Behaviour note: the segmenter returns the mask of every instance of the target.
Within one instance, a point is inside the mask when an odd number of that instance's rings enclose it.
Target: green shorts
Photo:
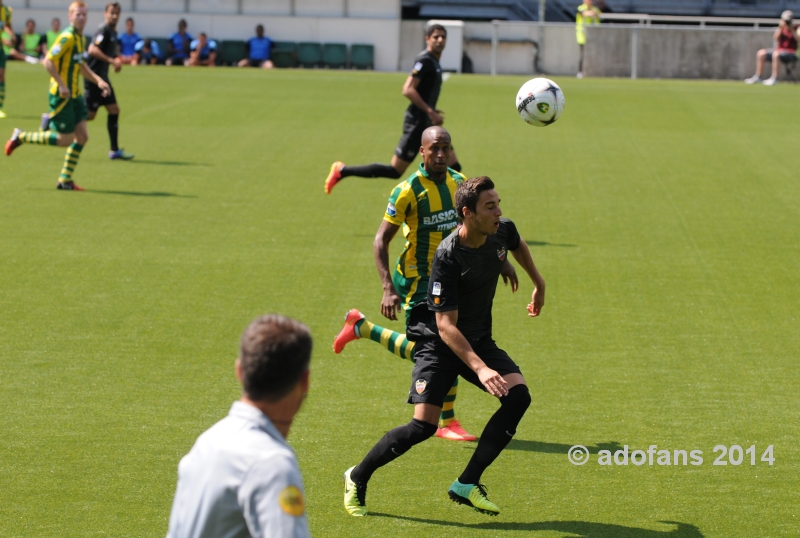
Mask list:
[[[427,293],[429,278],[426,276],[419,276],[407,278],[395,271],[393,275],[393,283],[403,302],[402,305],[405,311],[406,317],[406,323],[408,324],[411,309],[418,305],[427,301]]]
[[[0,46],[0,69],[4,69],[6,66],[6,55],[4,50],[2,46]]]
[[[88,113],[83,96],[79,96],[74,98],[63,98],[57,95],[51,94],[49,98],[50,108],[50,120],[49,129],[62,134],[66,134],[74,132],[78,123],[88,119]]]

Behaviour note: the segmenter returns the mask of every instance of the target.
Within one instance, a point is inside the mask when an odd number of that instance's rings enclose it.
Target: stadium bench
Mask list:
[[[339,43],[325,43],[322,48],[322,61],[326,68],[343,68],[347,67],[347,45]]]
[[[168,46],[169,40],[166,38],[148,38],[153,42],[157,43],[161,56],[161,57],[157,62],[162,65],[168,56]]]
[[[350,64],[352,68],[359,69],[374,69],[374,46],[366,44],[354,44],[351,46],[350,57]]]
[[[246,42],[239,40],[223,40],[220,44],[220,51],[218,61],[222,65],[237,65],[239,61],[247,57],[247,51]]]
[[[271,51],[270,57],[276,67],[283,68],[296,67],[297,63],[296,56],[296,46],[294,42],[278,41],[274,41]]]
[[[309,68],[322,66],[322,48],[320,43],[310,42],[299,42],[297,48],[297,56],[298,64],[302,67],[309,67]]]

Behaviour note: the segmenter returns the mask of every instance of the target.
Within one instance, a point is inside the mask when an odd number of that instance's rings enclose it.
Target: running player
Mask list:
[[[121,72],[122,60],[118,55],[118,49],[119,45],[117,37],[116,26],[120,16],[121,8],[119,3],[114,2],[107,5],[104,14],[105,24],[101,25],[88,48],[89,58],[87,63],[89,68],[93,71],[107,83],[110,89],[108,94],[104,95],[99,86],[89,80],[85,80],[85,92],[84,97],[88,110],[88,117],[89,121],[94,119],[100,106],[104,106],[107,111],[107,128],[110,140],[109,158],[113,160],[119,159],[124,160],[133,159],[134,155],[127,153],[118,147],[118,123],[120,111],[114,90],[109,78],[109,65],[112,65],[115,73]]]
[[[340,354],[348,343],[363,336],[381,345],[401,358],[414,361],[415,341],[422,333],[420,321],[428,318],[426,302],[429,271],[435,246],[457,227],[454,197],[457,186],[467,178],[446,166],[452,150],[450,135],[443,127],[434,126],[424,130],[420,151],[423,161],[416,172],[394,189],[374,243],[374,256],[384,291],[381,303],[381,312],[387,319],[396,320],[400,307],[405,311],[406,335],[370,323],[360,311],[353,309],[346,314],[344,326],[334,342],[334,351]],[[457,378],[446,396],[436,433],[439,438],[460,441],[474,441],[475,436],[466,431],[455,417],[454,406],[458,388]],[[388,246],[402,226],[407,243],[394,267],[394,271],[389,270]],[[512,290],[516,292],[517,280],[515,270],[509,262],[503,267],[503,278],[512,280]]]
[[[500,509],[487,498],[485,488],[480,482],[482,474],[508,444],[531,401],[529,391],[519,368],[505,352],[497,347],[492,337],[492,305],[500,272],[509,250],[531,278],[534,288],[528,310],[530,316],[538,316],[544,304],[545,283],[535,266],[529,250],[510,220],[501,218],[500,199],[489,177],[477,177],[460,183],[455,196],[457,212],[464,225],[440,243],[433,258],[428,286],[427,303],[430,312],[425,324],[424,338],[419,341],[408,402],[416,405],[412,421],[387,432],[358,465],[347,470],[344,475],[344,504],[348,513],[355,516],[366,516],[365,498],[368,482],[375,471],[395,459],[434,434],[445,396],[454,379],[459,375],[500,400],[500,407],[488,421],[476,449],[462,474],[449,486],[448,495],[453,501],[470,506],[486,515],[497,515]]]
[[[83,1],[73,1],[69,7],[69,20],[71,24],[59,37],[48,53],[44,61],[45,68],[51,76],[49,96],[50,104],[50,112],[49,131],[25,131],[14,129],[12,136],[5,145],[5,152],[8,157],[18,147],[23,144],[29,144],[68,147],[57,186],[61,190],[84,190],[73,183],[72,176],[83,148],[88,140],[87,119],[88,115],[79,83],[79,74],[96,83],[105,97],[110,91],[109,85],[85,64],[86,40],[83,33],[87,18],[87,7]]]
[[[11,41],[14,42],[16,38],[11,26],[12,12],[12,8],[3,4],[3,0],[0,0],[0,34],[4,31],[9,35]],[[5,118],[6,115],[3,109],[5,94],[5,76],[6,54],[0,42],[0,119]]]
[[[424,130],[433,125],[442,125],[444,121],[443,112],[436,109],[442,82],[442,76],[439,60],[446,43],[446,29],[437,23],[428,27],[426,34],[426,49],[417,56],[412,70],[403,87],[402,94],[411,101],[405,113],[402,135],[389,165],[376,163],[363,166],[347,166],[339,161],[333,163],[325,183],[325,192],[329,194],[335,185],[345,177],[354,176],[371,178],[382,177],[393,179],[399,179],[414,159],[421,145],[421,138]],[[451,151],[448,166],[459,172],[461,167],[454,151]]]

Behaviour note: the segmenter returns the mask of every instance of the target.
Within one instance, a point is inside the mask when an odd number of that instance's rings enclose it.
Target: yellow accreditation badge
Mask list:
[[[286,513],[293,516],[298,517],[303,515],[305,510],[304,500],[301,490],[295,486],[291,485],[283,489],[279,496],[279,503],[282,510]]]

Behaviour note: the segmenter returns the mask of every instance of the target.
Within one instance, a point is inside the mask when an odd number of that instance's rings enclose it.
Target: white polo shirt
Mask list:
[[[179,463],[177,488],[170,517],[167,538],[305,538],[310,536],[305,511],[303,481],[294,452],[268,418],[256,407],[237,401],[232,406],[228,416],[217,423],[199,437],[190,451]]]

